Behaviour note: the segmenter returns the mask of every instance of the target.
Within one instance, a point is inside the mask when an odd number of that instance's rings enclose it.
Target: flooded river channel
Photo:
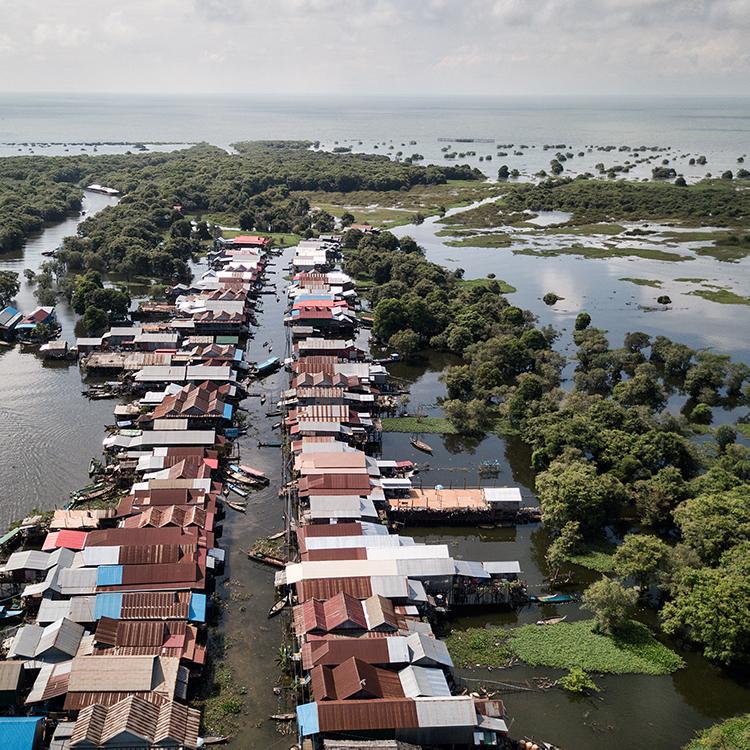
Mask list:
[[[750,362],[750,308],[721,305],[682,295],[671,310],[645,312],[655,290],[617,281],[624,275],[686,274],[682,264],[624,260],[582,260],[572,257],[542,258],[513,255],[509,249],[448,248],[434,232],[442,227],[429,219],[422,225],[399,228],[398,233],[413,235],[435,263],[464,268],[466,279],[494,274],[519,288],[510,298],[563,332],[558,346],[569,352],[573,317],[584,307],[591,313],[595,324],[608,329],[614,346],[628,330],[662,333],[696,347],[711,347]],[[281,736],[270,716],[282,709],[274,691],[279,675],[277,662],[285,615],[270,621],[265,616],[273,601],[273,571],[248,560],[245,552],[255,540],[284,528],[283,507],[277,495],[281,481],[281,455],[279,449],[258,447],[258,441],[278,439],[265,412],[287,385],[288,374],[282,370],[254,385],[252,394],[267,394],[266,406],[255,395],[244,401],[250,431],[239,442],[243,461],[266,472],[272,479],[269,487],[249,496],[246,516],[228,510],[221,545],[229,551],[226,575],[216,581],[224,612],[214,633],[245,702],[241,713],[233,718],[232,748],[289,748],[294,736]],[[699,728],[750,707],[750,690],[694,654],[681,652],[688,666],[666,678],[635,675],[595,678],[602,692],[591,698],[571,697],[561,691],[504,693],[513,736],[531,735],[557,743],[568,750],[597,750],[601,747],[679,749]],[[0,527],[36,507],[49,508],[64,503],[70,491],[86,484],[89,459],[100,454],[104,425],[112,421],[113,401],[89,401],[83,397],[76,363],[48,366],[35,355],[16,348],[0,351],[0,472],[4,482]],[[434,451],[425,467],[425,456],[413,450],[407,434],[387,433],[383,435],[382,457],[414,460],[424,467],[418,478],[426,486],[477,486],[479,462],[492,458],[501,461],[500,477],[482,483],[520,486],[525,502],[535,503],[529,452],[519,441],[490,435],[477,443],[454,436],[428,436]],[[543,529],[537,524],[508,529],[407,528],[402,531],[423,541],[448,544],[456,558],[519,560],[531,594],[545,591],[544,551],[547,543]],[[269,270],[268,284],[276,284],[280,296],[263,295],[254,337],[248,342],[248,360],[286,355],[283,319],[286,302],[283,276],[292,251],[286,250]],[[446,364],[444,357],[432,356],[414,363],[390,365],[392,375],[410,385],[411,406],[438,415],[437,400],[445,394],[440,375]],[[458,613],[444,625],[446,629],[533,622],[541,616],[565,613],[571,621],[582,616],[574,604],[506,612]],[[79,219],[73,217],[30,240],[20,253],[0,256],[0,270],[36,268],[65,235],[74,233]],[[559,675],[557,670],[514,667],[509,670],[461,670],[468,685]],[[708,258],[691,263],[690,275],[703,276],[727,274],[748,283],[748,261],[728,266]],[[73,312],[62,302],[57,312],[66,340],[75,341]],[[16,301],[24,312],[34,308],[33,289],[25,283]],[[112,202],[103,196],[87,195],[84,207],[89,214]],[[540,301],[548,290],[566,298],[550,309]],[[582,582],[591,574],[578,570]]]

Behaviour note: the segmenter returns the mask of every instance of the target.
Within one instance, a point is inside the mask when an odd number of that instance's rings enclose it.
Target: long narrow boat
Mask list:
[[[246,513],[247,508],[245,504],[236,502],[229,500],[224,500],[225,504],[232,509],[238,512]]]
[[[246,497],[248,494],[248,492],[237,485],[236,484],[228,483],[227,486],[231,492],[235,493],[241,497]]]
[[[421,451],[429,454],[433,454],[433,448],[428,444],[416,438],[411,438],[410,442],[413,447]]]
[[[268,478],[265,473],[261,471],[247,465],[239,465],[239,469],[244,473],[248,475],[262,481],[268,481]]]
[[[283,610],[287,603],[286,599],[282,599],[278,601],[269,609],[268,616],[269,619],[276,616]]]

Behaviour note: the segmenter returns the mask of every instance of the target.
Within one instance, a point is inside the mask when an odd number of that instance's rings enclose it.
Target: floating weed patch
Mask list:
[[[699,289],[688,292],[688,296],[698,296],[706,300],[722,304],[739,305],[750,305],[750,297],[739,295],[732,291],[710,285],[715,288],[707,289]]]
[[[622,281],[626,281],[640,286],[647,286],[657,288],[661,288],[662,284],[662,280],[653,279],[649,279],[633,277],[622,277],[618,280]]]
[[[623,674],[629,673],[658,675],[669,674],[684,666],[683,660],[674,652],[659,642],[645,625],[631,620],[617,637],[593,632],[594,620],[571,622],[545,626],[527,625],[510,632],[509,648],[519,658],[531,665],[568,669],[579,667],[588,672]]]

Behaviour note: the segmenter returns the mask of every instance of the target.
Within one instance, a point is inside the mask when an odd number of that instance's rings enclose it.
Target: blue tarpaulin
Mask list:
[[[233,410],[233,406],[230,404],[225,404],[224,406],[223,415],[224,419],[231,420],[232,418]]]

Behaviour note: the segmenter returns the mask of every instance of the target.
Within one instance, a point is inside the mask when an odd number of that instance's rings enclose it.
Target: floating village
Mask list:
[[[537,519],[538,509],[523,506],[518,487],[423,487],[417,463],[382,454],[380,415],[395,407],[398,392],[389,379],[388,361],[370,354],[366,315],[352,279],[342,271],[339,238],[334,234],[298,244],[281,289],[267,282],[267,271],[280,256],[266,237],[241,235],[215,241],[208,255],[209,270],[198,280],[171,288],[165,301],[142,301],[127,327],[113,327],[100,338],[79,338],[74,348],[52,340],[41,352],[44,357],[78,358],[85,394],[92,399],[117,399],[113,422],[103,439],[103,460],[91,460],[91,483],[47,517],[27,517],[0,538],[0,574],[2,631],[0,671],[0,736],[14,736],[13,750],[113,748],[194,748],[230,741],[226,736],[204,736],[200,709],[190,706],[210,654],[215,580],[226,564],[221,529],[252,510],[252,495],[259,487],[276,486],[285,529],[240,554],[275,569],[275,603],[267,615],[284,621],[289,643],[287,671],[294,677],[280,689],[287,711],[272,717],[291,729],[282,742],[305,750],[541,747],[523,739],[510,740],[505,705],[495,694],[472,692],[454,676],[451,655],[432,627],[455,607],[513,606],[530,601],[517,560],[456,560],[445,544],[425,544],[398,532],[403,526],[509,524]],[[271,477],[242,458],[236,438],[248,432],[243,400],[259,397],[279,439],[261,445],[283,452],[282,477]],[[286,341],[265,343],[266,361],[248,362],[246,353],[263,301],[285,307]],[[40,308],[28,317],[8,307],[0,315],[4,336],[55,318],[53,309]],[[288,371],[288,387],[269,403],[255,388],[270,372]],[[432,447],[415,434],[411,445],[427,457]]]

